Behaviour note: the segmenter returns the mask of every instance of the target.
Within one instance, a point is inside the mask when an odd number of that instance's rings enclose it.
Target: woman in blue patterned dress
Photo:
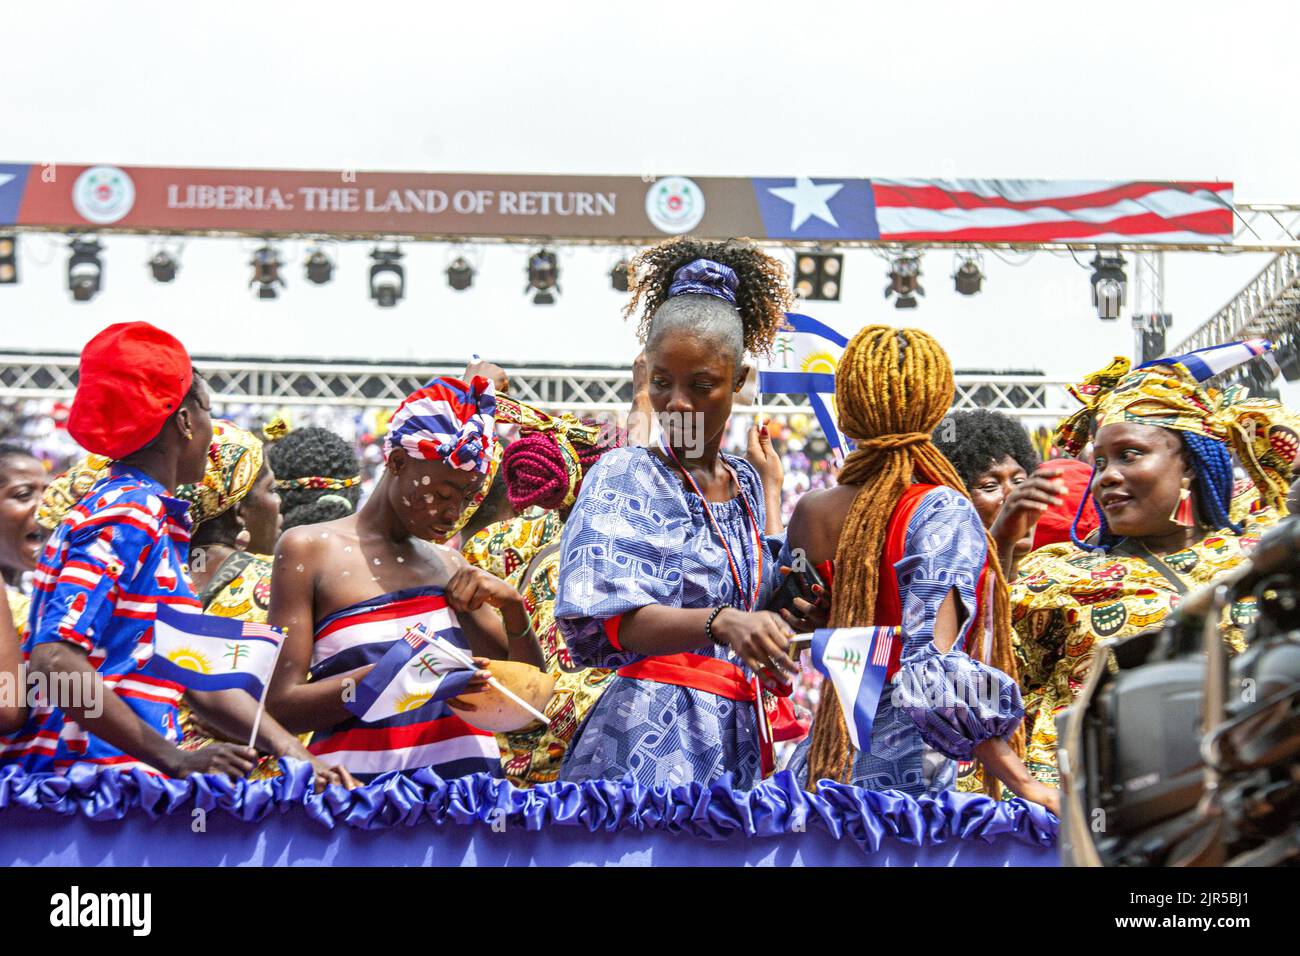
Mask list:
[[[779,615],[762,610],[779,575],[765,536],[766,514],[763,485],[752,464],[720,452],[734,397],[744,383],[743,351],[767,351],[780,324],[790,295],[782,266],[750,244],[674,240],[644,252],[634,265],[638,281],[628,313],[643,307],[640,330],[649,369],[649,397],[663,434],[658,448],[619,448],[606,453],[588,473],[564,531],[555,619],[577,665],[618,669],[573,739],[560,773],[561,780],[618,779],[628,775],[647,787],[709,784],[729,773],[736,788],[749,788],[771,769],[770,690],[785,689],[796,667],[785,653],[792,630]]]
[[[823,779],[915,795],[954,788],[958,760],[979,759],[988,771],[983,778],[992,791],[999,780],[1023,797],[1056,809],[1056,793],[1033,780],[1023,763],[1022,707],[1012,653],[1007,588],[980,517],[951,464],[931,442],[931,433],[950,406],[955,386],[948,357],[933,338],[917,330],[870,326],[857,333],[845,348],[835,377],[840,429],[858,443],[840,471],[837,487],[804,495],[791,518],[782,564],[795,563],[797,555],[819,569],[831,590],[830,624],[835,627],[899,626],[902,640],[877,704],[868,747],[855,752],[834,687],[825,681],[811,737],[794,753],[788,768],[810,789]]]

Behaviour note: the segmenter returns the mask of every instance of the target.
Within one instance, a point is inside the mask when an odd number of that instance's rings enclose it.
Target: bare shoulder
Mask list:
[[[277,563],[293,560],[311,568],[324,560],[331,552],[356,538],[356,532],[348,518],[340,520],[296,527],[284,532],[278,540],[275,551]]]

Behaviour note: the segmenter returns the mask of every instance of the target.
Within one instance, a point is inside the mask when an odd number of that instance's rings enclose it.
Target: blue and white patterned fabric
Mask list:
[[[686,608],[745,605],[731,577],[726,554],[703,509],[709,507],[736,559],[745,591],[753,591],[753,533],[744,503],[737,497],[723,503],[707,503],[684,489],[678,473],[644,448],[621,448],[606,453],[587,474],[562,536],[559,586],[554,616],[577,666],[619,668],[644,657],[612,646],[602,625],[611,618],[650,604]],[[561,780],[619,779],[628,774],[645,786],[711,784],[730,772],[736,789],[752,787],[761,777],[757,723],[753,706],[689,688],[614,676],[574,737],[560,771]],[[722,456],[735,470],[742,490],[762,530],[765,514],[761,479],[745,459]],[[759,607],[764,607],[780,575],[775,560],[765,549]],[[744,666],[729,650],[712,645],[701,635],[697,653]]]
[[[913,796],[954,788],[958,759],[969,759],[973,748],[986,739],[1011,735],[1024,715],[1018,684],[1001,671],[972,659],[960,649],[974,621],[977,585],[987,550],[985,530],[971,501],[954,490],[942,486],[926,493],[908,523],[904,557],[895,565],[900,589],[904,645],[899,673],[884,688],[877,711],[870,752],[855,752],[849,784],[872,790],[898,790]],[[960,634],[949,652],[941,654],[932,642],[934,625],[940,605],[954,587],[965,608]],[[810,737],[798,746],[787,766],[805,784]],[[781,564],[790,565],[788,548],[782,552]]]

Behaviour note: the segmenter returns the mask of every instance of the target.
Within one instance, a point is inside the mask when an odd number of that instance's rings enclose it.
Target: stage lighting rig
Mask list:
[[[148,265],[154,280],[160,283],[169,283],[175,280],[179,267],[179,263],[173,255],[165,250],[159,250],[148,260]]]
[[[448,266],[446,270],[447,281],[450,288],[456,291],[465,291],[472,286],[475,276],[475,269],[464,256],[457,256]]]
[[[921,271],[919,254],[901,254],[893,259],[889,275],[890,283],[885,289],[884,294],[887,299],[891,294],[895,296],[895,307],[900,309],[917,307],[917,296],[926,294],[919,282]]]
[[[321,248],[313,248],[305,261],[305,274],[308,281],[314,284],[321,285],[326,284],[331,281],[334,269],[334,263]]]
[[[555,294],[562,292],[558,284],[559,272],[558,260],[555,253],[543,248],[532,254],[528,260],[527,269],[528,282],[524,293],[534,292],[533,303],[539,305],[555,303]]]
[[[963,296],[972,296],[978,294],[982,289],[982,284],[985,278],[978,255],[973,253],[962,256],[959,264],[953,275],[955,290]]]
[[[1091,278],[1092,290],[1092,302],[1100,319],[1110,321],[1117,320],[1126,302],[1127,279],[1124,270],[1125,261],[1120,254],[1103,254],[1098,252],[1092,263],[1094,272]]]
[[[796,255],[795,266],[794,289],[799,298],[812,301],[839,301],[841,292],[841,281],[843,265],[843,255],[827,253],[800,253]]]
[[[14,284],[18,282],[17,263],[17,236],[13,234],[0,235],[0,284]]]
[[[405,296],[404,268],[401,263],[403,256],[400,249],[382,250],[375,248],[370,257],[375,260],[370,269],[370,295],[378,306],[386,308],[392,307]]]
[[[95,237],[88,239],[72,239],[70,246],[72,251],[67,268],[68,276],[68,285],[75,301],[82,302],[89,301],[101,291],[103,282],[103,266],[100,256],[103,248]]]
[[[627,258],[621,258],[612,268],[610,274],[611,286],[616,292],[627,293],[630,289],[630,264]]]
[[[275,299],[278,294],[277,286],[283,287],[287,284],[280,274],[281,263],[276,250],[268,243],[255,251],[249,265],[253,266],[253,276],[248,285],[257,287],[257,296],[261,299]]]

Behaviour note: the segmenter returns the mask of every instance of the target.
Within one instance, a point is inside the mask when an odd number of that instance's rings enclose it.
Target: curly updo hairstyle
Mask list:
[[[643,343],[649,340],[653,317],[669,299],[669,290],[678,269],[699,259],[710,260],[732,268],[739,280],[735,308],[741,320],[744,350],[752,354],[769,354],[793,297],[784,265],[766,253],[750,240],[705,241],[684,237],[666,241],[643,251],[631,262],[632,296],[625,310],[625,317],[631,317],[639,311],[638,336]]]
[[[332,432],[318,427],[307,427],[291,431],[284,438],[267,446],[267,455],[275,474],[277,482],[314,476],[339,479],[357,478],[360,471],[360,463],[351,444]],[[339,519],[353,513],[360,501],[361,489],[358,483],[349,487],[335,490],[278,487],[284,532],[294,527]]]

